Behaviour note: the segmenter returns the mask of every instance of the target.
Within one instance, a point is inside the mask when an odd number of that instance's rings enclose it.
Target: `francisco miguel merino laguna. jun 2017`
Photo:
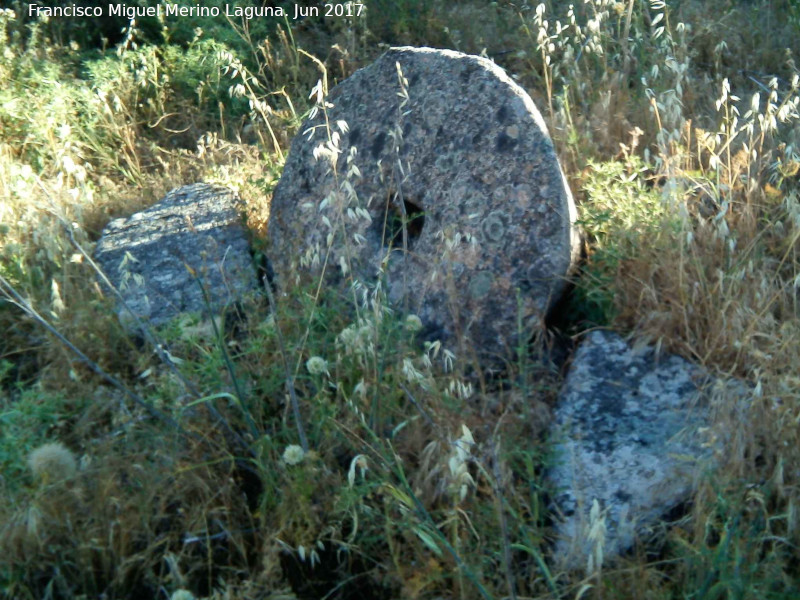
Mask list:
[[[36,4],[28,4],[28,16],[33,17],[45,16],[50,17],[123,17],[130,19],[145,17],[199,17],[209,17],[224,16],[250,19],[258,17],[290,17],[294,19],[316,16],[360,16],[363,9],[363,4],[352,2],[343,3],[326,3],[320,13],[320,7],[295,5],[289,12],[281,7],[243,7],[225,4],[221,7],[213,6],[207,7],[195,5],[191,6],[183,6],[176,4],[170,4],[145,7],[122,4],[109,4],[105,6],[86,6],[74,4],[52,7],[41,6]]]

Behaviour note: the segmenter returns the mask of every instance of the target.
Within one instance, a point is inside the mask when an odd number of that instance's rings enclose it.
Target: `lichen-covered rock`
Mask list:
[[[128,308],[145,321],[155,325],[161,324],[182,313],[201,312],[206,314],[207,308],[198,279],[208,292],[211,311],[217,315],[228,302],[241,299],[248,293],[257,289],[258,282],[241,213],[240,201],[235,192],[226,188],[199,183],[174,189],[155,205],[126,219],[116,219],[107,225],[95,249],[95,260],[124,298]],[[117,310],[123,322],[130,323],[132,318],[121,304]]]
[[[744,388],[739,383],[714,381],[705,370],[677,356],[657,356],[651,348],[633,349],[617,334],[597,331],[590,334],[578,348],[560,396],[553,428],[555,466],[549,472],[550,482],[557,491],[555,505],[562,518],[558,520],[556,552],[559,562],[572,567],[585,566],[597,540],[590,540],[592,504],[596,499],[607,527],[602,545],[605,557],[616,555],[633,546],[636,537],[666,512],[688,498],[700,475],[714,463],[714,452],[724,438],[713,430],[712,408],[716,410],[717,402],[711,400],[710,390],[722,390],[729,407],[741,402]]]
[[[268,255],[278,286],[285,291],[300,281],[316,281],[325,268],[328,285],[377,282],[382,273],[383,285],[391,302],[421,316],[424,339],[438,339],[453,349],[461,340],[491,365],[509,357],[521,334],[526,337],[541,326],[541,319],[560,294],[576,252],[575,209],[544,122],[529,96],[501,69],[487,59],[444,50],[395,48],[333,89],[327,98],[328,108],[306,122],[292,144],[283,175],[272,197]]]

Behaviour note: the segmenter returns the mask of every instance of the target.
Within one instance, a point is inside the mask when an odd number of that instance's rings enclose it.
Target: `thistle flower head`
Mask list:
[[[288,465],[294,465],[298,464],[304,460],[305,453],[302,447],[298,445],[288,445],[285,449],[283,456],[283,461]]]
[[[73,453],[59,442],[42,445],[33,451],[28,458],[28,465],[36,478],[46,483],[73,477],[77,471],[77,462]]]
[[[326,360],[318,356],[313,356],[306,362],[306,368],[310,374],[315,375],[328,374],[328,364]]]
[[[405,330],[412,333],[415,333],[419,331],[423,328],[423,324],[419,316],[414,314],[410,314],[406,316],[404,326]]]

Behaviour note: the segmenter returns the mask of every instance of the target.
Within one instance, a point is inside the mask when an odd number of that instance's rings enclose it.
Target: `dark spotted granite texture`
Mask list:
[[[122,294],[129,309],[151,325],[162,324],[182,313],[201,313],[207,317],[207,308],[198,279],[208,291],[211,311],[217,314],[228,304],[257,289],[258,282],[241,213],[240,201],[235,192],[226,188],[199,183],[172,190],[157,204],[126,219],[116,219],[107,225],[95,249],[95,259],[114,285]],[[124,322],[130,323],[132,318],[121,304],[117,311]]]
[[[573,223],[577,214],[545,125],[530,97],[504,71],[488,60],[451,51],[396,47],[331,90],[327,110],[306,121],[294,141],[271,206],[268,256],[279,288],[287,290],[302,281],[316,281],[324,267],[329,284],[347,287],[354,279],[371,286],[381,277],[392,304],[422,318],[425,339],[438,339],[455,351],[467,344],[489,365],[510,357],[520,334],[527,337],[540,327],[542,317],[560,295],[579,245]],[[336,158],[314,157],[335,137]],[[410,222],[403,233],[403,211]]]

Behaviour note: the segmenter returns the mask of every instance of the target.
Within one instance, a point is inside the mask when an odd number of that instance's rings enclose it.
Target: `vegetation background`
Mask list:
[[[7,598],[795,598],[800,597],[800,320],[800,195],[797,51],[800,47],[800,4],[795,0],[580,0],[563,2],[364,0],[361,17],[233,20],[224,17],[93,21],[28,17],[27,2],[4,2],[0,14],[0,491],[0,588]],[[415,339],[416,320],[386,307],[379,289],[364,287],[356,303],[305,289],[271,311],[264,298],[244,307],[247,319],[188,316],[137,341],[123,331],[88,259],[105,223],[148,206],[174,187],[201,180],[235,186],[246,200],[255,244],[264,236],[270,198],[291,139],[316,101],[308,92],[336,84],[392,45],[427,45],[486,55],[503,67],[532,95],[546,119],[579,208],[586,255],[561,318],[518,353],[501,378],[481,375],[467,358]],[[753,394],[746,416],[721,425],[734,434],[718,469],[704,478],[693,498],[623,558],[579,572],[564,572],[548,561],[550,517],[542,474],[549,460],[545,431],[563,372],[545,358],[554,339],[608,326],[749,383]]]

